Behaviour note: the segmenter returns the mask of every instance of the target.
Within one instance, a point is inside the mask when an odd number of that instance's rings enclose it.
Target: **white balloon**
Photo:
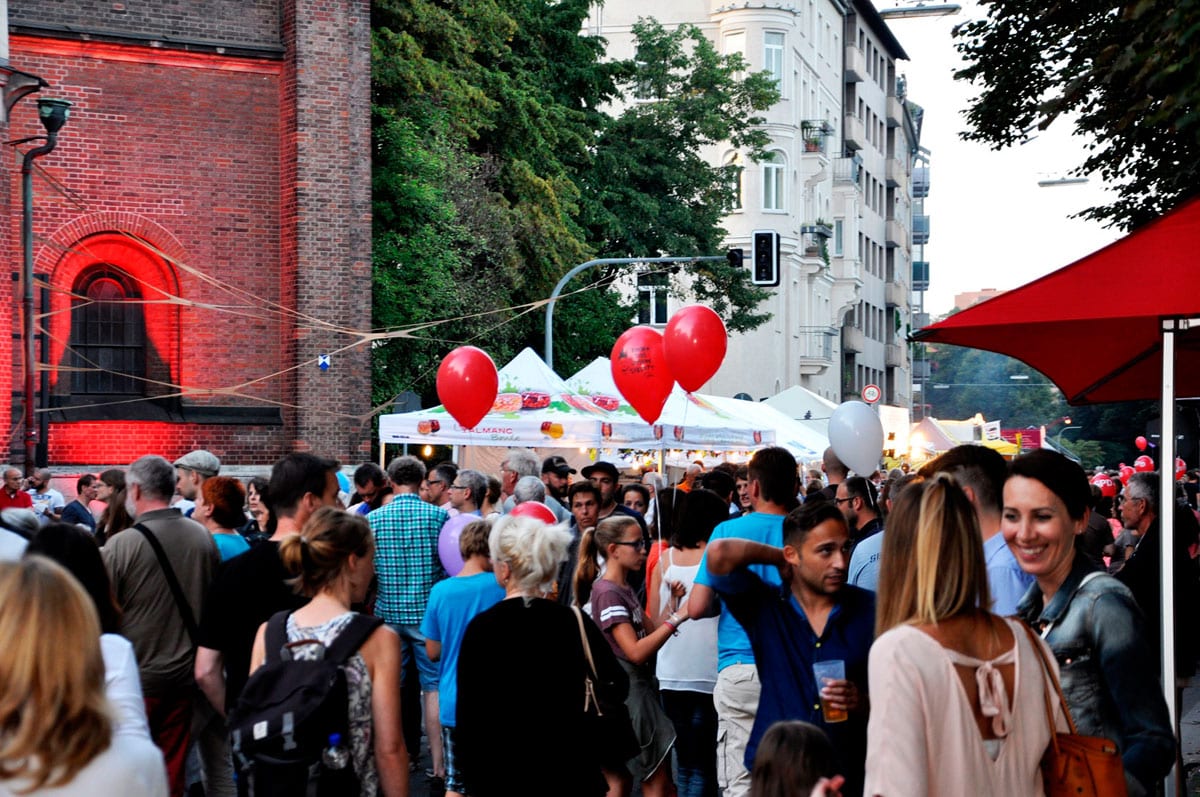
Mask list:
[[[881,422],[876,412],[868,405],[859,401],[847,401],[838,406],[831,415],[828,426],[828,436],[834,454],[858,475],[867,477],[878,468],[882,454],[884,434]]]

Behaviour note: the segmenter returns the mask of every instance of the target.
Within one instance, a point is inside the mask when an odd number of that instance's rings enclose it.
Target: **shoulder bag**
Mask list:
[[[1032,629],[1022,622],[1022,627],[1039,657],[1043,670],[1056,693],[1069,729],[1069,733],[1058,733],[1055,728],[1051,690],[1044,688],[1045,710],[1051,733],[1051,742],[1044,755],[1041,764],[1045,793],[1049,797],[1128,797],[1122,761],[1117,745],[1110,739],[1078,734],[1055,671]]]
[[[143,523],[138,523],[132,526],[144,536],[154,552],[163,572],[169,588],[181,615],[190,641],[196,646],[199,633],[198,626],[175,573],[160,542],[152,532]]]
[[[587,667],[584,677],[584,723],[588,740],[600,756],[601,764],[607,768],[616,768],[640,753],[640,744],[634,732],[630,715],[619,686],[615,683],[602,681],[599,677],[591,651],[581,610],[576,606],[571,606],[577,618],[582,647]]]

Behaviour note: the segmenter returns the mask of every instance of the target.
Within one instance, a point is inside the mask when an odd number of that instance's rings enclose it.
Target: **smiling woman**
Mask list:
[[[1154,669],[1154,656],[1140,630],[1144,621],[1131,592],[1117,580],[1095,570],[1087,558],[1075,550],[1075,538],[1087,525],[1089,488],[1083,471],[1066,457],[1047,449],[1040,449],[1013,460],[1004,490],[1002,532],[1021,567],[1037,579],[1017,608],[1019,616],[1040,632],[1059,662],[1062,689],[1080,734],[1111,738],[1120,748],[1129,794],[1143,794],[1171,769],[1174,743],[1164,699],[1155,680],[1144,675]]]

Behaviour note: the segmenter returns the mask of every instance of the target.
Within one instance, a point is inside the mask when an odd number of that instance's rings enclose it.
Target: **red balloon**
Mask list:
[[[662,336],[651,327],[639,326],[628,330],[617,339],[611,354],[611,368],[614,381],[620,393],[647,423],[653,424],[657,421],[674,385],[674,380],[666,364]]]
[[[508,514],[514,516],[521,516],[534,518],[550,525],[556,524],[558,521],[556,516],[552,510],[542,502],[534,501],[525,501],[515,506]]]
[[[727,334],[723,321],[711,308],[701,305],[690,305],[679,310],[668,321],[662,338],[667,364],[673,377],[685,391],[692,392],[698,390],[716,373],[724,359],[727,348]]]
[[[1135,472],[1149,472],[1154,470],[1154,461],[1147,455],[1142,455],[1135,460],[1134,467]]]
[[[1175,461],[1175,477],[1176,481],[1182,480],[1186,475],[1187,469],[1185,461],[1181,458],[1177,457]]]
[[[1148,443],[1147,439],[1143,436],[1139,436],[1135,438],[1135,445],[1139,451],[1143,451],[1147,448]]]
[[[452,350],[442,361],[437,372],[436,385],[438,397],[450,415],[464,428],[471,429],[477,425],[492,407],[498,392],[498,375],[496,367],[489,355],[476,347],[464,346]]]
[[[1115,482],[1105,474],[1098,474],[1091,479],[1091,484],[1096,486],[1100,489],[1102,496],[1111,498],[1116,496],[1117,489]]]
[[[1127,484],[1130,477],[1136,472],[1135,468],[1122,463],[1119,469],[1119,477],[1123,484]]]

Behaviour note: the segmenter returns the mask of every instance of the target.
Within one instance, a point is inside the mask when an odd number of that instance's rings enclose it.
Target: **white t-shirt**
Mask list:
[[[165,764],[161,751],[150,740],[128,735],[114,735],[110,746],[87,765],[66,785],[54,788],[43,788],[34,792],[41,797],[165,797],[169,794]],[[13,781],[0,784],[0,797],[14,797],[21,789],[22,783]]]
[[[100,638],[101,650],[105,665],[105,676],[106,694],[114,710],[113,725],[114,736],[127,735],[148,740],[150,736],[135,651],[131,643],[123,637],[115,634],[102,634]]]
[[[48,524],[49,520],[47,510],[60,515],[66,504],[64,497],[60,492],[52,488],[48,488],[45,492],[39,493],[32,490],[28,491],[33,503],[33,511],[37,514],[42,525]]]

